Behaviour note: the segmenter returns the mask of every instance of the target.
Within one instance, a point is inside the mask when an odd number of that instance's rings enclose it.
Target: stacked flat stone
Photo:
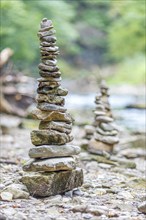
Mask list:
[[[44,197],[66,192],[82,185],[83,181],[83,173],[81,169],[77,167],[76,157],[74,155],[80,154],[80,148],[67,143],[72,141],[73,137],[70,135],[72,128],[73,119],[64,106],[66,102],[64,98],[68,93],[67,89],[61,88],[61,73],[57,65],[57,56],[59,53],[59,49],[56,45],[56,39],[55,34],[56,32],[53,27],[52,21],[48,20],[44,18],[41,23],[39,32],[37,33],[40,40],[40,44],[41,62],[38,67],[41,78],[38,79],[38,85],[36,101],[37,101],[37,108],[32,113],[35,118],[40,120],[39,129],[31,131],[31,140],[34,147],[29,150],[29,155],[32,159],[23,166],[23,170],[31,173],[22,177],[22,181],[27,187],[31,194],[31,195]]]
[[[108,100],[104,97],[107,97],[107,86],[105,89],[105,86],[101,85],[101,92],[103,93],[98,93],[95,98],[95,100],[96,108],[94,112],[95,116],[95,123],[94,121],[95,130],[94,135],[91,140],[90,140],[88,149],[89,151],[90,152],[99,154],[104,151],[109,152],[109,153],[113,151],[114,145],[118,143],[119,141],[118,135],[118,131],[115,125],[114,124],[114,120],[111,116],[111,110],[108,104]]]
[[[112,117],[113,117],[112,114],[111,107],[109,101],[110,94],[109,93],[109,88],[104,80],[102,80],[100,85],[101,99],[102,102],[105,108],[106,114],[107,116]]]

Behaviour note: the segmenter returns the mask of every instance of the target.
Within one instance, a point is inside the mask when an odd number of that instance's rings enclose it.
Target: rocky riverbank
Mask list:
[[[23,174],[22,165],[28,158],[27,152],[32,147],[29,136],[29,130],[15,128],[1,138],[1,183],[0,187],[1,193],[1,214],[0,219],[13,220],[27,219],[32,220],[50,220],[54,219],[63,220],[82,220],[86,219],[99,220],[105,219],[122,220],[144,220],[146,208],[144,202],[146,198],[145,187],[146,186],[144,160],[146,155],[143,147],[137,142],[136,147],[133,148],[128,141],[126,141],[117,146],[113,156],[107,155],[98,156],[91,154],[84,150],[80,154],[81,164],[80,164],[84,172],[84,182],[83,186],[79,188],[61,195],[50,197],[43,199],[31,197],[23,186],[19,180]],[[81,144],[82,138],[84,131],[83,129],[75,126],[73,129],[73,133],[75,137],[74,144]]]

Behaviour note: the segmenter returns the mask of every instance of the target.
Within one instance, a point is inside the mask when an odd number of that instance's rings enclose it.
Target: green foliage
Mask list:
[[[85,77],[91,69],[101,63],[105,65],[112,61],[112,65],[118,61],[122,62],[118,66],[117,74],[111,80],[111,82],[127,81],[142,82],[144,65],[145,34],[145,4],[144,6],[145,0],[79,0],[1,0],[1,33],[0,31],[1,43],[0,50],[1,50],[8,46],[14,50],[14,55],[13,57],[17,66],[23,70],[24,68],[29,74],[38,75],[37,65],[39,62],[39,42],[37,37],[37,33],[41,19],[45,17],[52,20],[56,30],[57,43],[60,48],[59,66],[65,77]],[[128,70],[130,74],[134,73],[134,77],[129,77]]]
[[[42,18],[46,17],[52,20],[57,31],[58,45],[61,47],[62,53],[66,53],[68,50],[74,53],[75,49],[72,48],[74,44],[73,42],[77,37],[77,33],[74,29],[70,23],[70,21],[74,15],[74,11],[73,11],[71,6],[63,1],[53,1],[53,5],[51,1],[32,1],[20,0],[6,1],[2,0],[1,5],[1,50],[6,47],[11,47],[14,51],[14,59],[18,61],[22,65],[26,67],[26,63],[30,66],[34,62],[38,61],[39,57],[38,40],[36,34],[39,28],[39,24]]]
[[[116,67],[116,74],[115,74],[111,77],[108,80],[110,84],[124,84],[124,83],[128,84],[132,84],[136,85],[137,84],[141,84],[141,85],[145,83],[145,68],[146,70],[145,61],[145,57],[142,53],[141,55],[139,54],[132,58],[127,59],[123,61],[119,64]]]
[[[112,1],[111,14],[112,18],[113,16],[113,21],[111,26],[109,29],[109,45],[112,56],[116,59],[122,59],[126,57],[134,56],[135,54],[143,52],[144,54],[145,46],[145,21],[146,17],[145,12],[145,1],[141,0],[139,1]]]

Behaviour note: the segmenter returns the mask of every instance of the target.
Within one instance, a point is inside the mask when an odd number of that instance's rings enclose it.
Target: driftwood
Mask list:
[[[0,112],[10,114],[16,115],[21,117],[25,117],[26,115],[26,109],[30,106],[34,99],[32,94],[23,86],[20,85],[24,84],[28,84],[31,79],[30,77],[25,77],[22,73],[18,73],[14,72],[13,68],[13,64],[9,60],[12,55],[13,55],[13,51],[9,48],[5,48],[0,54],[0,71],[1,69],[0,78]],[[19,83],[19,89],[21,86],[21,90],[22,90],[23,87],[25,91],[20,91],[19,92],[18,85]]]
[[[9,48],[5,48],[5,49],[1,51],[0,56],[0,68],[1,68],[8,62],[10,58],[13,54],[13,51]]]

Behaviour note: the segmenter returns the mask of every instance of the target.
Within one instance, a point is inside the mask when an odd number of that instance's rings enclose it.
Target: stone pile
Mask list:
[[[106,83],[102,83],[100,87],[100,93],[97,94],[95,98],[95,100],[96,108],[94,112],[95,116],[94,127],[95,125],[95,130],[94,134],[92,138],[89,142],[89,146],[88,148],[89,152],[95,153],[99,154],[104,151],[109,152],[109,153],[113,151],[113,146],[119,142],[118,134],[118,130],[116,126],[114,124],[114,119],[110,116],[112,115],[110,105],[108,101],[109,94],[108,93],[108,87],[104,84]]]
[[[56,45],[56,39],[55,34],[56,32],[53,27],[52,21],[44,18],[41,23],[39,32],[37,33],[40,40],[40,44],[41,62],[38,67],[41,78],[38,79],[38,85],[36,101],[37,101],[37,107],[32,113],[35,118],[40,120],[39,129],[31,131],[31,140],[34,147],[29,150],[29,155],[32,159],[23,166],[24,171],[32,172],[22,177],[21,181],[26,185],[31,195],[44,197],[66,192],[82,185],[83,181],[83,173],[81,169],[77,167],[77,163],[75,155],[79,154],[80,148],[67,143],[72,141],[73,137],[70,135],[72,128],[73,119],[64,106],[65,104],[65,100],[64,96],[67,96],[68,90],[61,87],[61,73],[57,65],[57,56],[59,53],[59,49]]]
[[[100,86],[101,100],[105,108],[106,114],[108,116],[112,117],[112,113],[111,108],[109,101],[109,96],[110,98],[109,92],[109,88],[104,80],[102,80]],[[96,101],[95,102],[96,104]]]

